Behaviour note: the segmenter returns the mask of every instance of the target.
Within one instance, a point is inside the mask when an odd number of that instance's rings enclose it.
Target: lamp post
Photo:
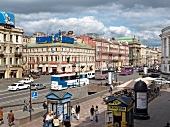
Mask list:
[[[116,79],[115,79],[117,83],[117,69],[118,68],[113,69],[115,70],[115,77]]]
[[[31,117],[31,103],[32,105],[31,98],[31,81],[30,83],[30,88],[29,86],[30,90],[30,98],[29,102],[30,106],[29,104],[30,117],[30,122],[32,118]],[[29,78],[31,78],[31,75],[29,75]]]

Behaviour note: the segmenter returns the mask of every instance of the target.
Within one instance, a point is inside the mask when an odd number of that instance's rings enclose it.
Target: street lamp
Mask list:
[[[29,102],[30,106],[29,104],[30,117],[30,122],[32,118],[31,117],[31,103],[32,105],[31,98],[31,81],[30,83],[30,88],[29,86],[30,90],[30,98]],[[31,79],[31,75],[29,75],[29,79]]]

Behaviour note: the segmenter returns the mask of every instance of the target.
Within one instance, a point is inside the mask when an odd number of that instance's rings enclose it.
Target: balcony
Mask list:
[[[0,53],[0,57],[4,57],[4,54],[1,50]]]
[[[15,57],[21,57],[22,56],[22,52],[15,52]]]

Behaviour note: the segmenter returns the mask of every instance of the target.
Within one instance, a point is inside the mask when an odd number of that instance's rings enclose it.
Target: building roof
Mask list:
[[[135,43],[139,43],[141,42],[137,39],[133,37],[124,37],[116,39],[118,42],[122,42]]]
[[[90,46],[86,44],[81,43],[77,43],[76,45],[76,43],[72,44],[62,43],[47,43],[41,44],[43,43],[39,44],[38,44],[34,42],[29,42],[31,43],[23,43],[23,46],[26,46],[27,44],[28,48],[30,48],[34,47],[32,48],[37,47],[56,47],[54,46],[59,47],[61,46],[66,47],[73,47],[77,48],[90,49],[95,49]]]

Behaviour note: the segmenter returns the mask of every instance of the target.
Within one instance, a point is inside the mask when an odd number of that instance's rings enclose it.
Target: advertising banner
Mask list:
[[[15,19],[14,14],[13,14],[6,12],[1,12],[0,10],[0,24],[8,25],[15,26]]]

